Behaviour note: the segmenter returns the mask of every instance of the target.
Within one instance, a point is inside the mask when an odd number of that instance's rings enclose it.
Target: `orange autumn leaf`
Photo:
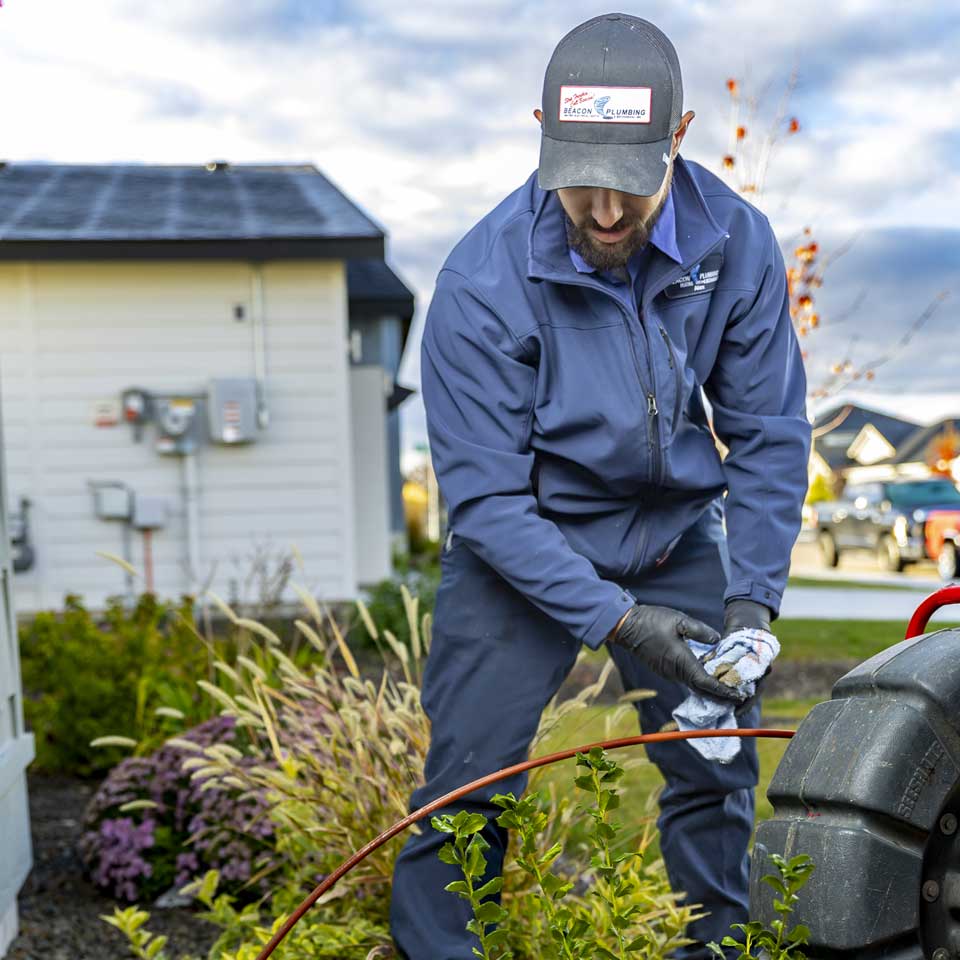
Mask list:
[[[797,133],[801,127],[797,118],[794,117],[790,119],[788,126],[788,132],[791,134]]]
[[[727,79],[726,85],[728,90],[732,95],[736,94],[738,87],[737,81],[733,78]]]
[[[747,132],[745,126],[738,126],[736,132],[736,139],[741,140],[745,138]]]
[[[723,165],[725,169],[733,169],[735,161],[733,156],[728,154],[724,156],[723,161]]]

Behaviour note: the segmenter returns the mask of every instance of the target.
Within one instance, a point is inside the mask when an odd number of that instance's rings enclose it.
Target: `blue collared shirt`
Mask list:
[[[633,254],[626,265],[634,288],[637,289],[637,281],[649,254],[649,249],[652,244],[666,255],[678,263],[682,263],[682,257],[679,251],[676,238],[676,222],[672,184],[661,213],[653,227],[647,244]],[[577,271],[581,273],[596,273],[595,268],[591,266],[571,247],[568,254]],[[617,285],[622,284],[625,280],[614,271],[599,271],[599,276]]]

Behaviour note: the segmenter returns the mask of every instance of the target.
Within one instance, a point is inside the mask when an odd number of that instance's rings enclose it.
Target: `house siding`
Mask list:
[[[10,503],[25,495],[31,498],[30,530],[37,557],[33,569],[16,575],[17,610],[27,612],[60,606],[66,592],[79,593],[92,608],[124,590],[124,570],[95,555],[96,550],[122,555],[122,524],[96,518],[88,480],[120,480],[142,495],[165,497],[168,503],[167,527],[152,534],[155,591],[167,597],[198,588],[187,575],[187,536],[181,458],[154,452],[155,427],[148,423],[138,444],[129,425],[95,428],[92,413],[94,401],[118,396],[127,387],[142,387],[155,394],[205,394],[209,378],[253,376],[252,265],[241,262],[0,263],[0,329],[4,344],[0,366]],[[257,542],[274,551],[296,547],[305,565],[293,577],[327,599],[355,596],[354,495],[347,346],[347,288],[342,261],[264,263],[265,397],[271,423],[250,446],[224,447],[202,442],[198,450],[200,573],[222,597],[230,598],[249,570],[248,558]],[[143,571],[143,536],[131,530],[133,565]],[[245,320],[233,317],[236,304],[244,306]]]
[[[34,737],[24,729],[17,636],[10,585],[12,576],[7,519],[5,506],[8,487],[4,468],[3,437],[0,429],[0,958],[4,954],[17,933],[17,895],[32,865],[32,852],[25,771],[34,755]]]

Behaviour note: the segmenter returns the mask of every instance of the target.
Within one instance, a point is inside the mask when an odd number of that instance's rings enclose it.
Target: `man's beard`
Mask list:
[[[648,217],[631,220],[623,217],[608,230],[612,233],[619,232],[628,227],[633,227],[632,232],[622,240],[612,244],[604,243],[593,238],[587,230],[603,228],[590,215],[581,225],[576,225],[564,210],[564,215],[568,245],[590,266],[601,271],[625,267],[633,254],[645,246],[666,202],[671,187],[672,169],[666,174],[670,178],[656,208]]]

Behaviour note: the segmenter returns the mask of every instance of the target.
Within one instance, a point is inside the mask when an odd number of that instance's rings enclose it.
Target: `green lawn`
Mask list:
[[[896,584],[879,583],[875,581],[865,580],[853,580],[792,576],[788,580],[788,586],[825,588],[882,590],[909,591],[927,593],[932,592],[929,587],[916,584],[911,584],[909,580]]]
[[[906,623],[899,621],[785,619],[776,621],[772,626],[782,646],[781,661],[833,661],[851,659],[862,661],[901,641],[904,637]],[[936,628],[959,625],[937,623]]]

